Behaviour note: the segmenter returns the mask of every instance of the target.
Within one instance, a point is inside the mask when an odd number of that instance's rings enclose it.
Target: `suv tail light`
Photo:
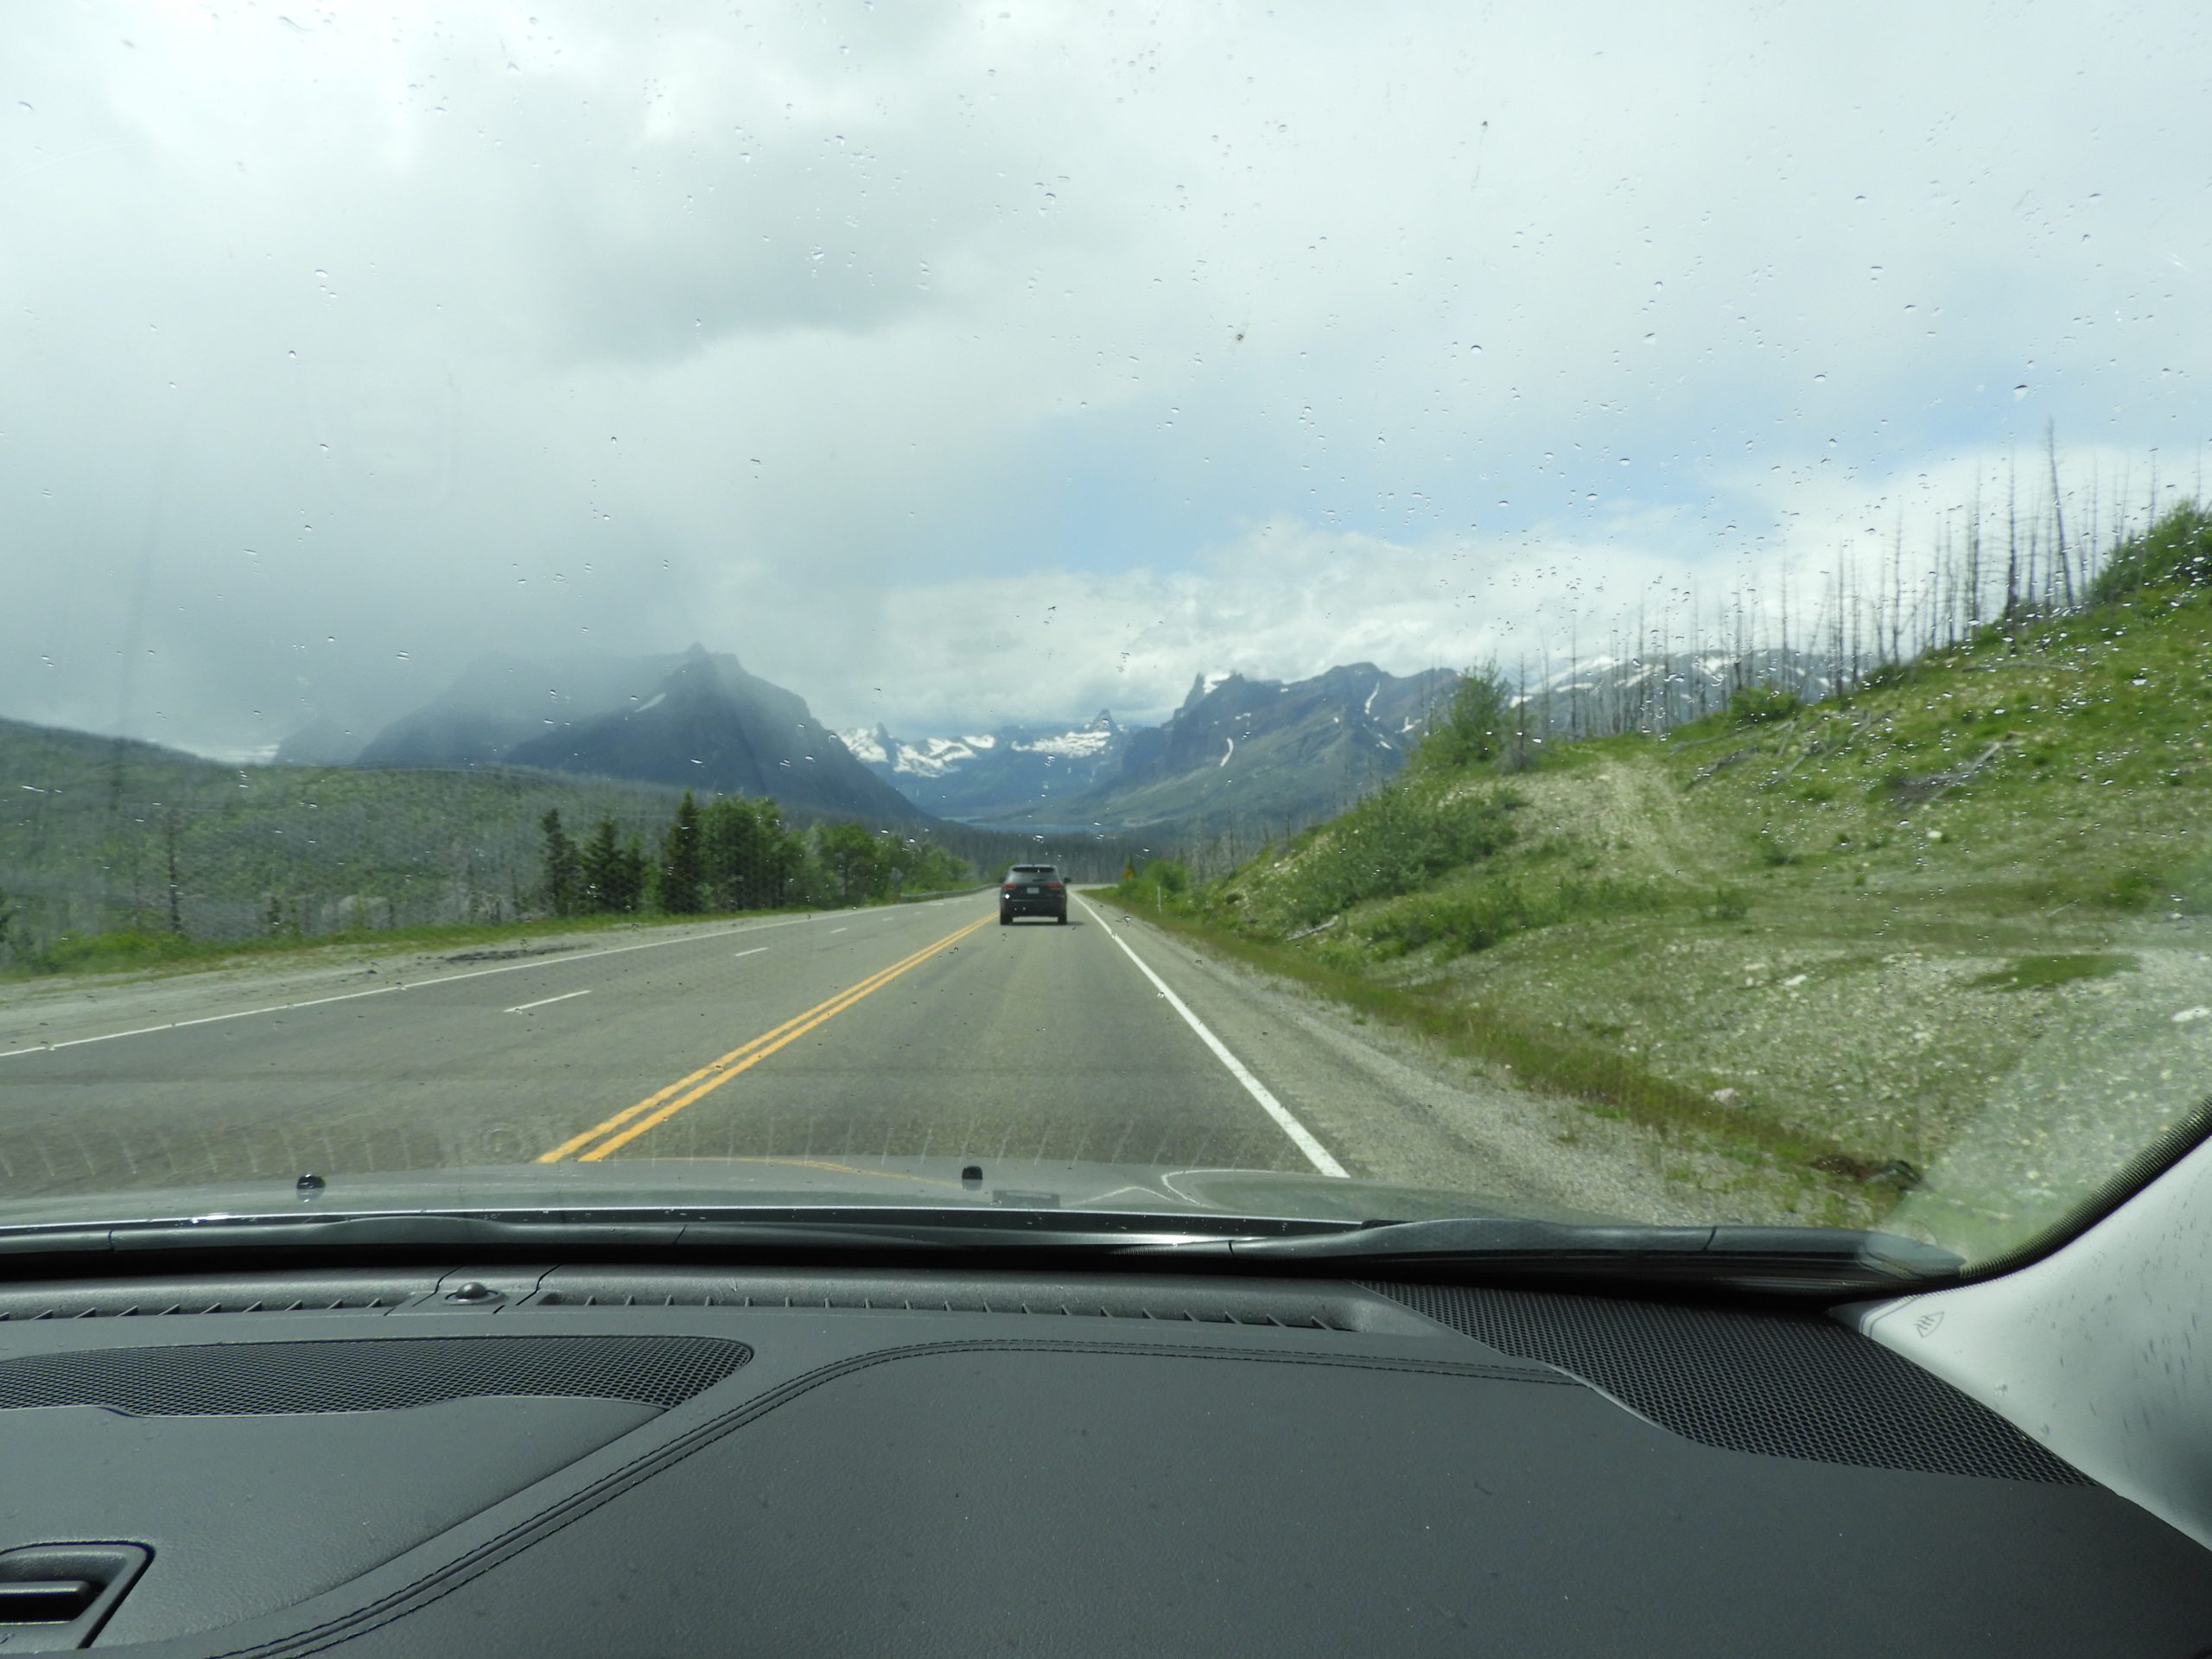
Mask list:
[[[1047,891],[1058,892],[1063,890],[1063,883],[1058,880],[1047,881],[1045,885]]]

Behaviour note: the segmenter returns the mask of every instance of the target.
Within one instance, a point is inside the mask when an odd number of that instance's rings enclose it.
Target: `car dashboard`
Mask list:
[[[2212,1643],[2212,1561],[2192,1539],[2089,1479],[1982,1404],[1859,1334],[1840,1313],[1472,1286],[1192,1275],[720,1268],[631,1264],[477,1265],[9,1286],[0,1310],[0,1653],[120,1648],[185,1656],[904,1652],[1808,1655],[2196,1655]]]

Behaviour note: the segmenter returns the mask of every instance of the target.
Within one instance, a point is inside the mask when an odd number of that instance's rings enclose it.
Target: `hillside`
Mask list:
[[[1490,767],[1416,767],[1382,798],[1268,853],[1190,902],[1196,925],[1321,978],[1401,994],[1400,1011],[1516,1075],[1655,1126],[1688,1148],[1724,1152],[1749,1183],[1795,1183],[1812,1218],[1867,1219],[1978,1243],[2019,1236],[2063,1211],[2212,1090],[2212,520],[2183,513],[2151,540],[2119,550],[2085,609],[1999,630],[1878,672],[1852,694],[1808,705],[1760,694],[1671,734],[1554,745],[1546,764],[1506,779]]]
[[[518,913],[537,880],[537,819],[550,808],[583,825],[607,817],[644,836],[666,823],[681,791],[518,772],[225,766],[154,746],[0,721],[0,884],[16,913],[16,937],[38,940],[124,928],[168,928],[174,868],[176,923],[191,937],[238,939],[279,928],[314,933],[343,927],[505,918]]]

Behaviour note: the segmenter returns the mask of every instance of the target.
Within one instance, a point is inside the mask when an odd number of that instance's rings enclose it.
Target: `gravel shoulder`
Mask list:
[[[1739,1160],[1527,1089],[1402,1030],[1368,1021],[1299,984],[1212,954],[1109,903],[1095,901],[1101,913],[1355,1177],[1657,1224],[1713,1222],[1785,1223],[1815,1218],[1797,1212],[1798,1188],[1763,1176]]]

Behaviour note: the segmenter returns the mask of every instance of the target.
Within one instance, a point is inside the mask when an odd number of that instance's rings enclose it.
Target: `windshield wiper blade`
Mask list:
[[[1471,1217],[1378,1224],[1295,1236],[1249,1238],[1179,1247],[1178,1253],[1223,1254],[1240,1262],[1333,1265],[1371,1271],[1418,1269],[1576,1278],[1608,1277],[1778,1288],[1897,1284],[1955,1278],[1964,1261],[1952,1252],[1899,1236],[1858,1230],[1738,1225],[1685,1226],[1600,1225],[1508,1217]]]
[[[0,1255],[150,1254],[205,1250],[335,1250],[455,1247],[498,1250],[689,1249],[981,1254],[1034,1250],[1111,1254],[1219,1238],[1218,1226],[1199,1235],[1165,1217],[1056,1211],[893,1211],[873,1207],[857,1211],[743,1209],[445,1211],[226,1215],[142,1219],[93,1224],[39,1224],[0,1228]]]

